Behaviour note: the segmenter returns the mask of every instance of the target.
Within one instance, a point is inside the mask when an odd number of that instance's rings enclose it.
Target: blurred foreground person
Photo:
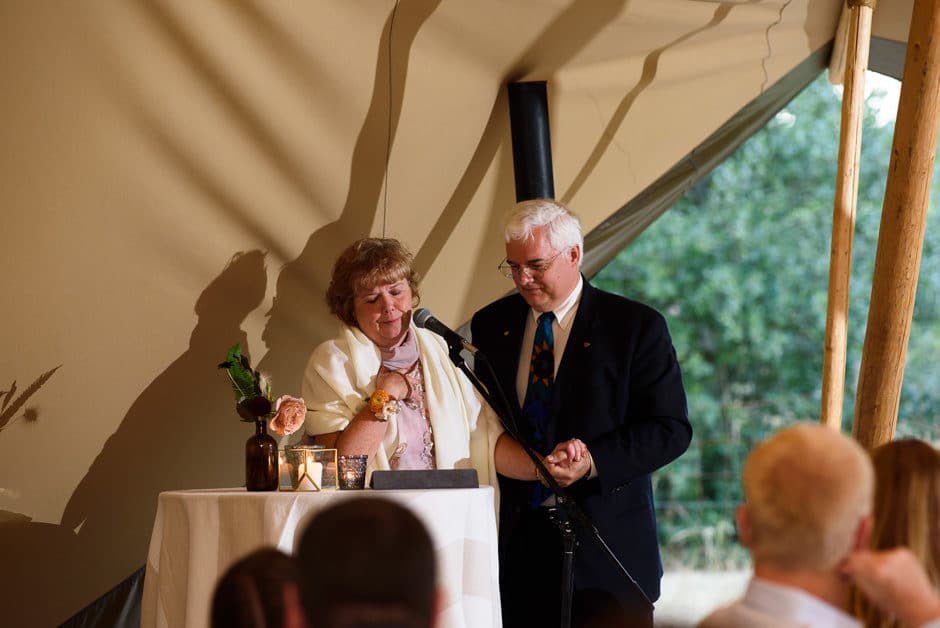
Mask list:
[[[311,628],[434,628],[442,601],[437,584],[437,563],[431,538],[424,524],[407,508],[386,498],[355,498],[341,500],[316,514],[303,529],[296,551],[300,577],[301,599]]]
[[[843,566],[842,570],[872,603],[886,615],[896,617],[897,625],[909,628],[940,628],[940,596],[915,555],[906,548],[896,548],[889,550],[877,551],[863,550],[852,554]]]
[[[875,474],[875,497],[873,530],[869,547],[874,550],[885,550],[903,546],[910,550],[924,569],[934,591],[940,584],[940,453],[928,443],[914,439],[900,439],[877,447],[871,453]],[[854,608],[856,614],[869,628],[892,628],[902,625],[900,620],[882,612],[862,595],[855,595]]]
[[[739,628],[812,627],[859,628],[863,625],[843,609],[849,608],[850,587],[853,583],[885,612],[896,613],[902,625],[911,628],[940,628],[940,599],[931,588],[926,574],[909,551],[870,552],[867,547],[871,531],[874,487],[874,473],[870,458],[856,441],[820,424],[801,423],[781,430],[753,449],[746,459],[743,472],[744,504],[737,508],[736,521],[741,542],[751,551],[754,575],[743,598],[712,613],[699,624],[701,628]]]
[[[299,599],[298,585],[299,573],[292,557],[272,547],[264,547],[249,554],[232,565],[223,573],[214,591],[211,608],[211,628],[304,628],[305,622]]]
[[[743,598],[710,614],[699,626],[706,628],[797,626],[858,627],[858,622],[846,612],[849,596],[849,582],[840,571],[840,566],[853,551],[866,547],[870,531],[874,484],[872,467],[868,455],[858,443],[835,431],[817,424],[804,423],[785,428],[754,448],[747,457],[743,471],[744,504],[736,509],[736,522],[741,542],[751,552],[754,574]]]

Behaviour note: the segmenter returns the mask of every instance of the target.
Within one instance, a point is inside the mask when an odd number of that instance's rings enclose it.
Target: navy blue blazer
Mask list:
[[[585,279],[582,296],[553,385],[553,400],[549,431],[550,441],[555,443],[576,437],[587,443],[598,477],[579,481],[566,489],[591,519],[599,533],[652,602],[659,598],[662,569],[658,545],[650,473],[680,456],[689,446],[692,434],[679,364],[664,317],[649,306],[594,288]],[[486,306],[474,315],[471,325],[472,341],[490,363],[502,389],[520,413],[515,383],[523,333],[530,309],[522,297],[515,293]],[[596,588],[624,597],[632,586],[594,539],[580,534],[575,557],[575,589]],[[527,509],[533,483],[501,477],[500,539],[508,539],[520,515]],[[494,382],[478,359],[475,371],[492,392]],[[521,425],[523,439],[530,437]]]

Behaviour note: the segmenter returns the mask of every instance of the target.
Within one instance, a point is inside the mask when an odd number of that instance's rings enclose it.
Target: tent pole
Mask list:
[[[870,449],[893,439],[895,429],[921,256],[938,129],[938,101],[940,97],[940,0],[915,0],[913,9],[895,130],[878,241],[867,326],[856,397],[853,435],[865,447]]]
[[[865,72],[868,64],[872,15],[874,0],[848,0],[850,15],[849,20],[847,58],[844,73],[839,153],[833,219],[826,329],[824,351],[821,405],[821,423],[839,432],[841,425],[846,361],[847,321],[851,267],[851,259],[857,202],[858,181],[864,100]]]
[[[516,196],[516,202],[542,198],[554,198],[554,187],[546,81],[510,82],[507,87],[509,99],[510,121]]]

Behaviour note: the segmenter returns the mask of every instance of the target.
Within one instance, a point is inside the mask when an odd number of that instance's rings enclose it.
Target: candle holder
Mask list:
[[[291,446],[278,451],[279,491],[310,491],[333,490],[337,489],[337,450],[314,446]]]
[[[368,459],[368,455],[340,455],[338,458],[338,482],[340,490],[357,490],[365,488],[365,483],[366,471]]]

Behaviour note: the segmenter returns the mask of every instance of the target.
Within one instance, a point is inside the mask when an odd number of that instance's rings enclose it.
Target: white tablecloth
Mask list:
[[[292,554],[296,536],[312,513],[337,500],[365,496],[381,496],[395,500],[411,508],[429,528],[438,555],[439,579],[446,596],[441,626],[465,628],[501,627],[498,585],[497,538],[493,488],[485,486],[475,489],[369,491],[279,492],[247,492],[243,489],[173,491],[160,493],[147,561],[142,606],[142,628],[202,628],[208,625],[211,598],[217,579],[232,563],[259,547],[270,544]]]

